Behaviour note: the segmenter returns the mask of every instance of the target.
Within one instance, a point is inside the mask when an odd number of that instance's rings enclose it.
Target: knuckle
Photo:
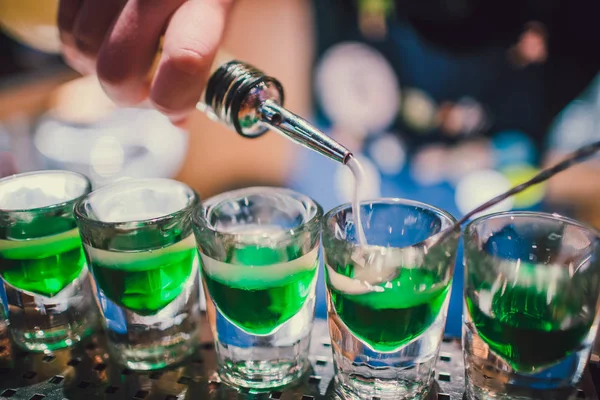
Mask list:
[[[210,60],[212,59],[213,51],[208,46],[202,45],[196,45],[198,46],[181,47],[173,51],[164,62],[167,67],[171,67],[176,70],[194,76],[202,75],[210,66]]]

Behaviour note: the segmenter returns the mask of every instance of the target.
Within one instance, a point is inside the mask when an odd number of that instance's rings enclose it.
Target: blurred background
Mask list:
[[[575,148],[600,139],[600,34],[596,26],[600,11],[598,1],[543,1],[423,0],[419,2],[396,0],[237,0],[224,46],[229,52],[280,79],[286,91],[286,106],[311,120],[362,158],[368,177],[363,197],[395,196],[419,200],[443,208],[458,217],[498,193],[533,176],[542,166],[553,163]],[[271,133],[254,140],[244,139],[197,112],[185,128],[176,128],[158,112],[148,109],[117,109],[104,94],[94,76],[81,77],[63,63],[55,24],[57,0],[0,0],[0,145],[5,171],[20,172],[41,169],[66,169],[87,174],[97,187],[128,177],[167,177],[181,180],[198,191],[202,199],[229,189],[253,185],[287,186],[312,196],[326,209],[349,200],[354,183],[345,168]],[[600,164],[597,158],[503,204],[499,208],[556,211],[600,228]],[[458,262],[448,332],[459,335],[462,271]],[[324,317],[325,309],[321,300],[318,314]]]

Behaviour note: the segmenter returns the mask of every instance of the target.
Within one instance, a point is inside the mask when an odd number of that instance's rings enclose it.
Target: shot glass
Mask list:
[[[359,244],[354,214],[350,205],[339,206],[326,214],[323,225],[323,243],[325,258],[329,329],[332,343],[336,392],[344,399],[394,399],[423,398],[428,394],[434,381],[434,369],[443,335],[450,295],[456,250],[460,234],[457,230],[435,244],[425,239],[435,240],[441,232],[453,224],[455,219],[444,211],[422,203],[398,199],[379,199],[359,204],[367,245]]]
[[[263,389],[283,386],[300,378],[309,367],[308,353],[314,316],[322,208],[308,197],[290,190],[277,188],[257,187],[224,193],[205,201],[202,209],[194,215],[194,228],[202,263],[202,273],[208,318],[215,338],[220,378],[231,385]]]
[[[85,176],[67,171],[40,171],[11,176],[0,180],[0,275],[4,290],[0,297],[9,326],[9,331],[16,345],[31,351],[51,351],[72,345],[91,333],[96,325],[98,316],[91,289],[88,270],[73,212],[74,202],[91,192],[91,184]]]
[[[100,188],[77,203],[75,212],[86,254],[95,283],[97,296],[107,337],[108,349],[113,359],[133,370],[153,370],[182,361],[195,350],[198,341],[200,316],[198,259],[191,224],[191,212],[199,202],[195,192],[183,183],[167,179],[141,179],[124,181]]]
[[[475,220],[466,227],[464,235],[465,249],[465,275],[463,340],[468,398],[474,399],[510,399],[521,398],[566,399],[573,393],[581,378],[597,331],[600,288],[599,238],[597,232],[573,220],[550,214],[527,212],[507,212],[489,215]]]

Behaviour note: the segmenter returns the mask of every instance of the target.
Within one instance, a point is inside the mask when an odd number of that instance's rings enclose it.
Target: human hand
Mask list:
[[[209,76],[211,65],[221,42],[229,13],[235,0],[60,0],[58,23],[65,58],[72,67],[82,74],[96,73],[104,89],[114,102],[122,106],[133,106],[149,99],[153,106],[165,114],[176,124],[183,123],[200,98]],[[162,50],[155,74],[151,76],[160,41],[164,34]]]

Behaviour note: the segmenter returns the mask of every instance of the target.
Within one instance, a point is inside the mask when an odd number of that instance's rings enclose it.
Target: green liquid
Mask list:
[[[428,329],[438,316],[447,296],[451,284],[440,286],[438,277],[429,271],[422,269],[401,269],[398,277],[385,284],[379,286],[384,291],[361,294],[350,294],[344,293],[335,288],[329,283],[330,300],[337,314],[352,333],[375,350],[381,352],[389,352],[394,351],[416,338]],[[338,268],[337,272],[346,275],[353,269],[352,265],[342,268]]]
[[[14,241],[0,240],[0,274],[7,283],[20,290],[48,297],[53,297],[80,276],[86,264],[86,260],[81,248],[81,241],[76,229],[64,233],[39,239]]]
[[[196,255],[196,247],[181,246],[181,242],[173,246],[149,252],[122,252],[104,251],[88,248],[92,271],[97,284],[105,296],[118,305],[142,315],[154,315],[178,297],[186,286],[193,271],[193,266]]]
[[[545,291],[538,292],[535,287],[512,287],[508,286],[502,295],[498,291],[493,298],[490,312],[488,316],[476,305],[471,297],[467,296],[466,303],[469,314],[482,340],[497,354],[517,371],[532,372],[537,368],[547,366],[559,361],[573,352],[579,350],[582,342],[588,333],[592,322],[592,316],[589,320],[574,324],[568,324],[566,328],[561,328],[575,311],[568,307],[554,308],[547,305],[547,295]]]
[[[248,247],[239,250],[231,257],[235,257],[235,267],[240,273],[234,273],[235,278],[229,279],[217,275],[222,271],[207,273],[207,263],[212,261],[203,256],[204,267],[203,271],[204,281],[213,301],[226,318],[242,330],[255,335],[266,335],[273,332],[300,311],[313,291],[313,283],[317,272],[316,255],[308,254],[299,259],[293,247],[283,250],[264,248]],[[278,267],[283,269],[293,263],[289,270],[298,272],[287,274],[279,280],[276,276]],[[219,263],[221,269],[229,268],[226,263]]]

